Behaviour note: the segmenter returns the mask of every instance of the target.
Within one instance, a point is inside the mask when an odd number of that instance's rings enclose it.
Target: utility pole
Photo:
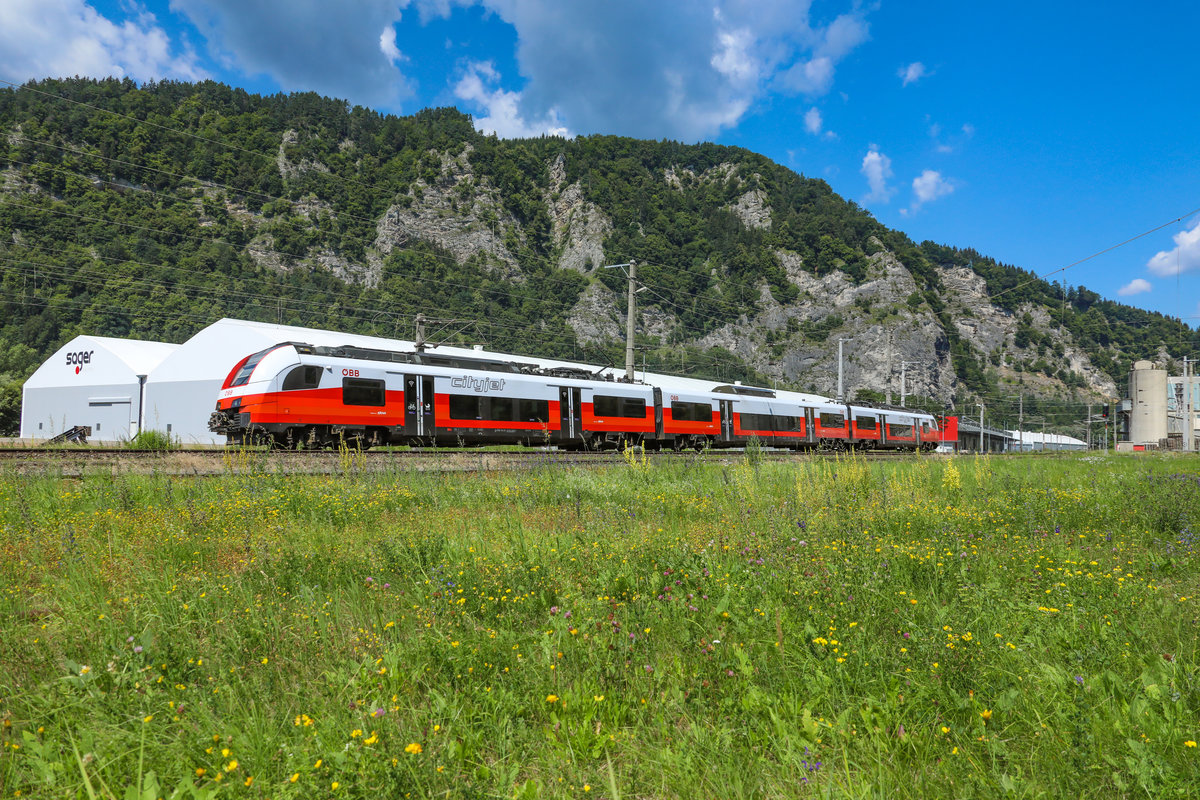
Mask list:
[[[424,352],[425,346],[425,323],[426,317],[422,314],[417,314],[415,318],[415,350],[418,352]]]
[[[626,381],[630,383],[634,382],[634,339],[635,317],[635,304],[636,260],[631,259],[631,261],[623,264],[608,265],[602,268],[628,268],[627,274],[628,280],[627,317],[626,334]]]
[[[909,365],[918,365],[922,362],[901,361],[901,388],[900,405],[903,409],[905,407],[906,387],[906,367]]]
[[[1020,451],[1024,453],[1023,440],[1023,392],[1019,394],[1019,421],[1018,430]]]
[[[1185,416],[1183,429],[1183,450],[1189,453],[1192,449],[1194,431],[1190,372],[1189,365],[1194,362],[1185,356],[1183,359],[1184,367]]]
[[[887,346],[886,361],[888,378],[885,382],[886,388],[885,390],[886,394],[885,403],[890,406],[892,403],[892,392],[890,380],[893,354],[893,331],[889,329],[887,339]]]
[[[626,381],[632,383],[634,379],[634,357],[635,301],[636,261],[632,259],[629,263],[628,280],[628,288],[626,344]]]
[[[845,402],[843,375],[843,345],[846,339],[838,338],[838,382],[837,401],[839,404]]]
[[[984,441],[984,403],[976,403],[980,410],[979,428],[980,432],[980,448],[979,452],[982,453],[986,452]]]
[[[1087,432],[1086,439],[1087,443],[1085,449],[1090,450],[1092,447],[1091,433],[1092,413],[1092,404],[1088,403],[1087,424],[1086,428]]]

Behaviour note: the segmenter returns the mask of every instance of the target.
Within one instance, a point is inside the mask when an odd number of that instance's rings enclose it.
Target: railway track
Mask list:
[[[402,450],[374,449],[363,451],[299,451],[215,448],[150,451],[119,448],[79,446],[55,448],[0,448],[0,472],[24,474],[61,474],[65,476],[131,473],[197,475],[268,473],[303,474],[335,474],[348,472],[423,471],[450,472],[524,470],[558,465],[589,466],[624,464],[627,456],[617,451],[586,452],[545,449],[510,450],[417,448]],[[725,464],[747,456],[742,449],[722,449],[699,452],[650,451],[633,454],[628,458],[658,462],[677,459],[690,459]],[[846,454],[805,451],[761,450],[758,456],[766,460],[797,460],[842,456]],[[862,451],[856,455],[873,459],[912,457],[911,453],[888,451]]]

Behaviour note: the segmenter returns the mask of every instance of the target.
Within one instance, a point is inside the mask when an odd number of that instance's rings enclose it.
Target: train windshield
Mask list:
[[[274,346],[253,354],[247,359],[240,369],[230,385],[235,386],[245,385],[249,381],[251,374],[264,357],[279,346]]]

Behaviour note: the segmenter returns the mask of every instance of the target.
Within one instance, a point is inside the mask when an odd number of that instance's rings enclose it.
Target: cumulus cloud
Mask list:
[[[380,36],[379,43],[380,50],[390,63],[396,64],[406,59],[397,46],[395,27],[390,24],[385,27]]]
[[[540,119],[530,120],[523,118],[520,109],[521,94],[498,87],[501,77],[491,62],[470,62],[453,90],[456,97],[483,111],[484,115],[475,117],[476,128],[486,134],[495,134],[501,138],[529,138],[544,134],[562,136],[572,136],[567,128],[563,126],[556,110],[552,109]]]
[[[832,131],[824,129],[824,121],[819,108],[813,107],[806,112],[804,116],[804,122],[805,130],[809,133],[827,140],[837,139],[837,135]]]
[[[807,112],[804,117],[805,128],[810,134],[819,135],[822,131],[823,123],[820,111],[814,107]]]
[[[869,192],[863,199],[863,203],[879,202],[884,203],[888,202],[895,191],[886,182],[892,177],[891,160],[885,155],[880,152],[876,146],[872,145],[862,161],[861,172],[868,180]]]
[[[1180,232],[1173,236],[1175,247],[1170,250],[1160,251],[1147,262],[1147,267],[1152,274],[1159,276],[1169,276],[1200,269],[1200,216],[1193,223],[1191,228]]]
[[[912,186],[914,197],[913,201],[909,208],[904,211],[907,213],[915,213],[925,204],[932,201],[950,194],[954,191],[954,185],[935,170],[926,169],[917,177],[913,179]]]
[[[167,78],[192,80],[204,77],[204,71],[197,65],[194,53],[174,47],[154,16],[139,8],[119,24],[102,15],[83,0],[4,0],[0,5],[0,77],[15,82],[51,77],[71,77],[76,75],[128,77],[140,81]]]
[[[1151,291],[1152,285],[1147,281],[1138,277],[1119,289],[1118,296],[1130,296]]]
[[[696,141],[737,124],[770,89],[815,97],[829,91],[839,62],[868,36],[863,11],[852,10],[823,25],[810,21],[808,0],[720,0],[714,5],[682,0],[661,0],[651,3],[586,0],[478,0],[514,28],[517,36],[517,63],[523,79],[518,106],[524,119],[540,119],[554,109],[572,130]]]
[[[906,87],[917,82],[927,74],[925,66],[920,62],[914,62],[906,66],[901,67],[898,71],[898,76],[902,81],[902,85]]]
[[[172,11],[189,19],[204,40],[210,58],[247,76],[266,76],[286,91],[311,91],[393,111],[414,95],[404,45],[431,19],[453,19],[466,8],[480,7],[514,29],[517,72],[505,75],[503,85],[488,81],[485,72],[468,68],[481,82],[461,86],[500,128],[510,120],[516,131],[547,125],[575,130],[696,141],[738,124],[770,91],[816,98],[832,90],[839,64],[869,37],[868,5],[855,0],[834,0],[832,11],[811,12],[812,0],[660,0],[650,3],[626,0],[396,0],[168,0]],[[123,26],[106,21],[82,0],[0,0],[0,62],[12,75],[79,74],[125,74],[137,77],[200,77],[195,60],[173,54],[163,30],[134,13]],[[455,72],[445,86],[452,94],[467,75]]]
[[[171,10],[186,15],[207,40],[211,55],[229,67],[250,75],[267,74],[286,91],[312,91],[366,105],[392,107],[412,94],[412,88],[396,65],[402,58],[391,27],[400,20],[400,8],[408,5],[407,0],[345,0],[335,3],[319,0],[171,0]]]

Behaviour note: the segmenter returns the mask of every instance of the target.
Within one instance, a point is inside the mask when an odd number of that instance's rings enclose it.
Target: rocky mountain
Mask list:
[[[145,85],[76,79],[0,91],[0,372],[9,418],[15,385],[54,347],[80,332],[179,340],[222,315],[409,337],[415,314],[456,322],[436,329],[452,339],[516,351],[617,363],[623,359],[626,277],[604,265],[638,260],[638,359],[654,370],[781,385],[829,394],[836,390],[839,340],[844,348],[846,393],[880,401],[898,400],[902,369],[908,390],[934,406],[1017,395],[1082,403],[1114,397],[1132,359],[1165,357],[1163,342],[1196,342],[1195,333],[1176,320],[1107,301],[1084,288],[1054,285],[975,252],[910,240],[812,180],[743,149],[601,136],[507,141],[477,134],[468,117],[448,108],[397,118],[307,94],[260,97],[214,83]]]

